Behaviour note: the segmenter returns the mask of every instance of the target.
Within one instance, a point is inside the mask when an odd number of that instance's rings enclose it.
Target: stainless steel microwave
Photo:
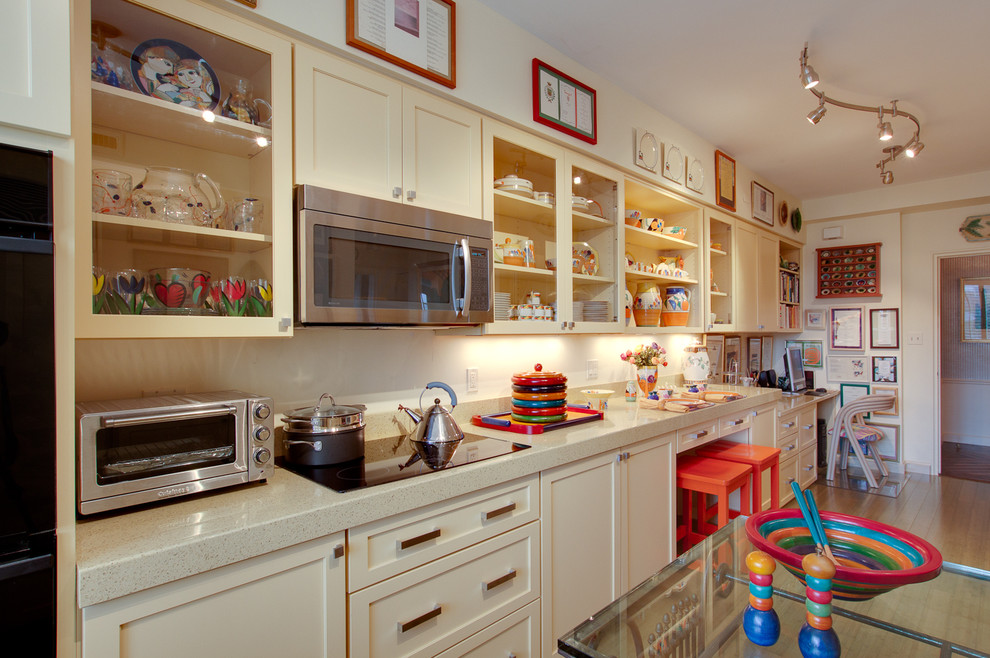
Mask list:
[[[304,185],[296,189],[296,318],[301,324],[385,325],[466,325],[490,322],[494,319],[492,295],[493,229],[489,221]]]
[[[80,514],[96,513],[254,481],[265,480],[273,467],[273,444],[274,440],[272,399],[238,391],[163,396],[77,404],[78,474],[78,510]]]

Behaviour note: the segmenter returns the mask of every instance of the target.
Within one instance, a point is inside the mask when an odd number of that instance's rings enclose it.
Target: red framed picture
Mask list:
[[[571,136],[593,144],[597,144],[597,103],[595,90],[534,57],[533,62],[533,117],[534,121],[553,128]]]
[[[717,205],[735,213],[736,207],[736,164],[735,160],[720,150],[715,150],[715,166],[716,200]]]

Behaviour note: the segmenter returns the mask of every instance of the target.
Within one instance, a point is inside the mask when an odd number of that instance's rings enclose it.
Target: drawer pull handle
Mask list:
[[[726,424],[729,426],[735,426],[743,423],[745,421],[742,419],[732,421],[728,421]]]
[[[689,438],[695,439],[702,438],[708,435],[709,432],[707,430],[705,431],[698,432],[694,434]]]
[[[431,531],[415,537],[400,541],[399,547],[401,551],[417,545],[441,537],[441,530],[438,528]]]
[[[513,569],[507,573],[500,577],[488,582],[482,583],[482,588],[483,592],[488,592],[497,587],[514,579],[517,575],[517,571]]]
[[[789,477],[788,479],[788,483],[792,483],[796,481],[797,480],[793,477]]]
[[[782,449],[785,451],[790,451],[796,448],[794,444],[791,444]]]
[[[809,424],[804,426],[803,425],[803,429],[808,430],[812,429],[815,426],[810,424]]]
[[[512,502],[502,507],[483,513],[483,521],[488,521],[499,516],[512,512],[516,509],[516,503]]]
[[[399,622],[400,632],[404,633],[436,617],[441,616],[442,608],[439,604],[435,608],[416,618],[406,622]]]
[[[333,556],[335,559],[339,559],[343,557],[345,552],[343,545],[339,545],[334,546],[333,551]]]
[[[803,470],[807,471],[811,471],[814,467],[815,469],[814,465],[809,465],[805,467],[804,468]]]
[[[790,428],[795,426],[796,423],[792,421],[792,422],[784,424],[782,424],[782,427],[786,429]]]

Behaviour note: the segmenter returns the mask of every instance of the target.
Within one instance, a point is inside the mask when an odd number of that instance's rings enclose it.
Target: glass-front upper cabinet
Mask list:
[[[702,330],[706,304],[700,285],[709,279],[704,271],[706,261],[699,245],[705,239],[701,208],[652,185],[628,178],[625,182],[624,252],[625,262],[625,305],[631,309],[631,318],[625,330],[640,333],[671,333]]]
[[[802,245],[781,238],[779,242],[779,295],[778,328],[783,331],[800,331],[803,327],[802,307],[800,296],[800,273],[802,257]]]
[[[75,96],[77,115],[87,116],[92,138],[91,158],[81,149],[79,182],[77,236],[77,337],[257,336],[285,334],[292,330],[292,226],[291,43],[213,8],[181,0],[91,0],[91,43],[77,47],[75,56],[89,60],[88,80],[79,80],[82,91]],[[91,179],[92,195],[86,193],[85,179]]]
[[[703,320],[706,331],[727,331],[733,329],[734,273],[732,260],[734,252],[733,247],[733,232],[735,221],[731,216],[709,209],[706,213],[707,225],[707,248],[709,277],[707,295],[707,314]]]

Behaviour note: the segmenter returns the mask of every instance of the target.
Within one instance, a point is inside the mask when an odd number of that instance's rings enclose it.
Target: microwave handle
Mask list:
[[[102,419],[102,426],[107,428],[116,427],[123,427],[167,421],[214,417],[229,415],[235,413],[236,409],[231,405],[226,405],[220,408],[214,407],[143,415],[120,418],[109,417]]]
[[[455,308],[457,315],[466,317],[470,310],[470,295],[472,283],[472,277],[469,246],[467,238],[463,238],[458,241],[462,254],[464,269],[464,283],[463,290],[464,296],[460,299],[455,298]],[[456,294],[452,277],[451,281],[452,291],[452,296]],[[455,245],[455,259],[456,257],[457,245]]]

